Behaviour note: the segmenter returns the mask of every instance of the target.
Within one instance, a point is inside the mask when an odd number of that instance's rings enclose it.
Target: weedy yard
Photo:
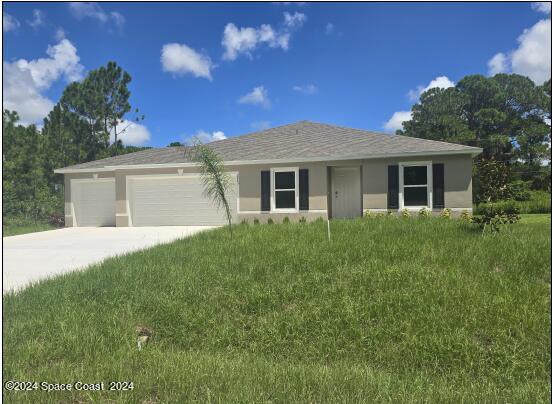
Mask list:
[[[378,218],[332,222],[332,240],[327,240],[325,223],[237,226],[233,241],[225,228],[107,261],[86,271],[45,281],[21,292],[4,296],[4,380],[43,381],[54,383],[132,381],[132,391],[4,392],[7,402],[71,402],[88,400],[127,402],[246,402],[425,401],[550,402],[550,214],[525,218],[495,234],[481,234],[472,226],[459,220]],[[137,348],[136,325],[148,326],[154,335],[141,352]]]

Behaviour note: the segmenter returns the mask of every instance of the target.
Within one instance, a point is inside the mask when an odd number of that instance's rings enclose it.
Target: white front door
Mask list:
[[[332,181],[332,218],[353,218],[362,216],[361,199],[361,190],[360,167],[333,167],[331,175]]]

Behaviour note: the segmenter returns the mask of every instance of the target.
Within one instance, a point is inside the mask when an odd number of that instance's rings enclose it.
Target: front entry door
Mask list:
[[[333,167],[331,176],[332,180],[332,218],[353,218],[362,216],[361,199],[361,188],[360,167]]]

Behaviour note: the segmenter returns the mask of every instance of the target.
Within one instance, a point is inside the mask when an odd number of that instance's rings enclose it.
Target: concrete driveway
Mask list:
[[[100,262],[106,258],[146,248],[189,236],[214,227],[208,226],[166,226],[156,227],[67,228],[8,237],[3,237],[3,292],[20,289],[32,282],[75,270],[83,269],[92,264]]]

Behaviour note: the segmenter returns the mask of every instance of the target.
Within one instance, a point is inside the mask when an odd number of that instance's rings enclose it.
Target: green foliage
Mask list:
[[[529,78],[515,74],[499,74],[493,77],[486,77],[479,75],[466,76],[454,87],[445,89],[437,88],[430,89],[422,94],[419,102],[412,107],[412,119],[403,123],[403,129],[396,133],[408,136],[459,143],[483,148],[483,154],[485,158],[493,157],[500,161],[519,158],[529,164],[536,164],[549,157],[550,129],[545,119],[550,118],[550,80],[542,86],[536,86]]]
[[[255,226],[256,225],[259,225],[260,223],[259,219],[255,218],[253,222]]]
[[[181,147],[185,145],[180,142],[176,141],[177,142],[172,142],[166,147]]]
[[[290,222],[290,221],[289,217],[285,216],[287,217],[284,217],[282,223],[285,224],[289,224]]]
[[[300,220],[299,218],[299,223],[304,224],[302,223],[306,223],[306,218],[303,216],[301,216]]]
[[[424,207],[425,208],[420,209],[418,213],[418,216],[421,218],[427,218],[431,217],[431,211],[428,209]]]
[[[406,208],[405,208],[401,210],[401,214],[402,218],[406,219],[411,217],[410,211]]]
[[[519,209],[513,200],[499,204],[495,204],[491,203],[478,206],[477,215],[473,217],[472,222],[479,226],[482,231],[489,230],[492,232],[499,232],[502,225],[516,223],[519,219]]]
[[[463,210],[460,216],[461,220],[471,223],[472,221],[473,216],[467,210]]]
[[[497,207],[505,207],[514,205],[518,209],[520,213],[526,214],[547,213],[551,213],[551,197],[549,193],[541,191],[529,191],[529,200],[523,201],[507,200],[494,202],[493,205]],[[486,204],[480,204],[476,206],[475,213],[477,214],[481,214],[482,208],[485,209]]]
[[[481,157],[476,162],[474,166],[474,181],[473,190],[474,198],[476,203],[489,202],[495,202],[499,200],[507,199],[511,196],[510,181],[510,171],[507,165],[503,162],[499,161],[494,158],[489,158]]]
[[[332,242],[325,238],[326,222],[279,226],[237,226],[235,243],[229,243],[226,229],[218,229],[142,251],[112,258],[85,270],[43,281],[19,293],[3,295],[3,380],[74,381],[133,380],[135,388],[131,391],[3,392],[5,402],[18,402],[217,403],[355,403],[359,402],[436,403],[545,403],[550,401],[550,217],[505,227],[492,237],[479,237],[472,227],[457,220],[337,220],[332,223]],[[154,329],[154,338],[141,352],[136,349],[135,325],[144,324]],[[234,245],[239,245],[239,259],[229,261]]]
[[[274,222],[272,218],[268,218],[267,223],[267,224],[271,225],[275,223]]]
[[[514,180],[509,184],[510,190],[510,197],[517,201],[526,201],[531,198],[530,187],[530,183],[526,181],[518,180]]]
[[[446,219],[450,219],[452,214],[452,210],[449,208],[444,208],[440,214],[440,217]]]
[[[229,175],[226,171],[222,160],[218,154],[211,148],[197,141],[194,147],[194,161],[198,164],[204,188],[205,195],[211,199],[219,209],[223,209],[227,220],[231,237],[233,233],[232,228],[232,216],[228,200],[227,194],[231,186],[231,179]]]

